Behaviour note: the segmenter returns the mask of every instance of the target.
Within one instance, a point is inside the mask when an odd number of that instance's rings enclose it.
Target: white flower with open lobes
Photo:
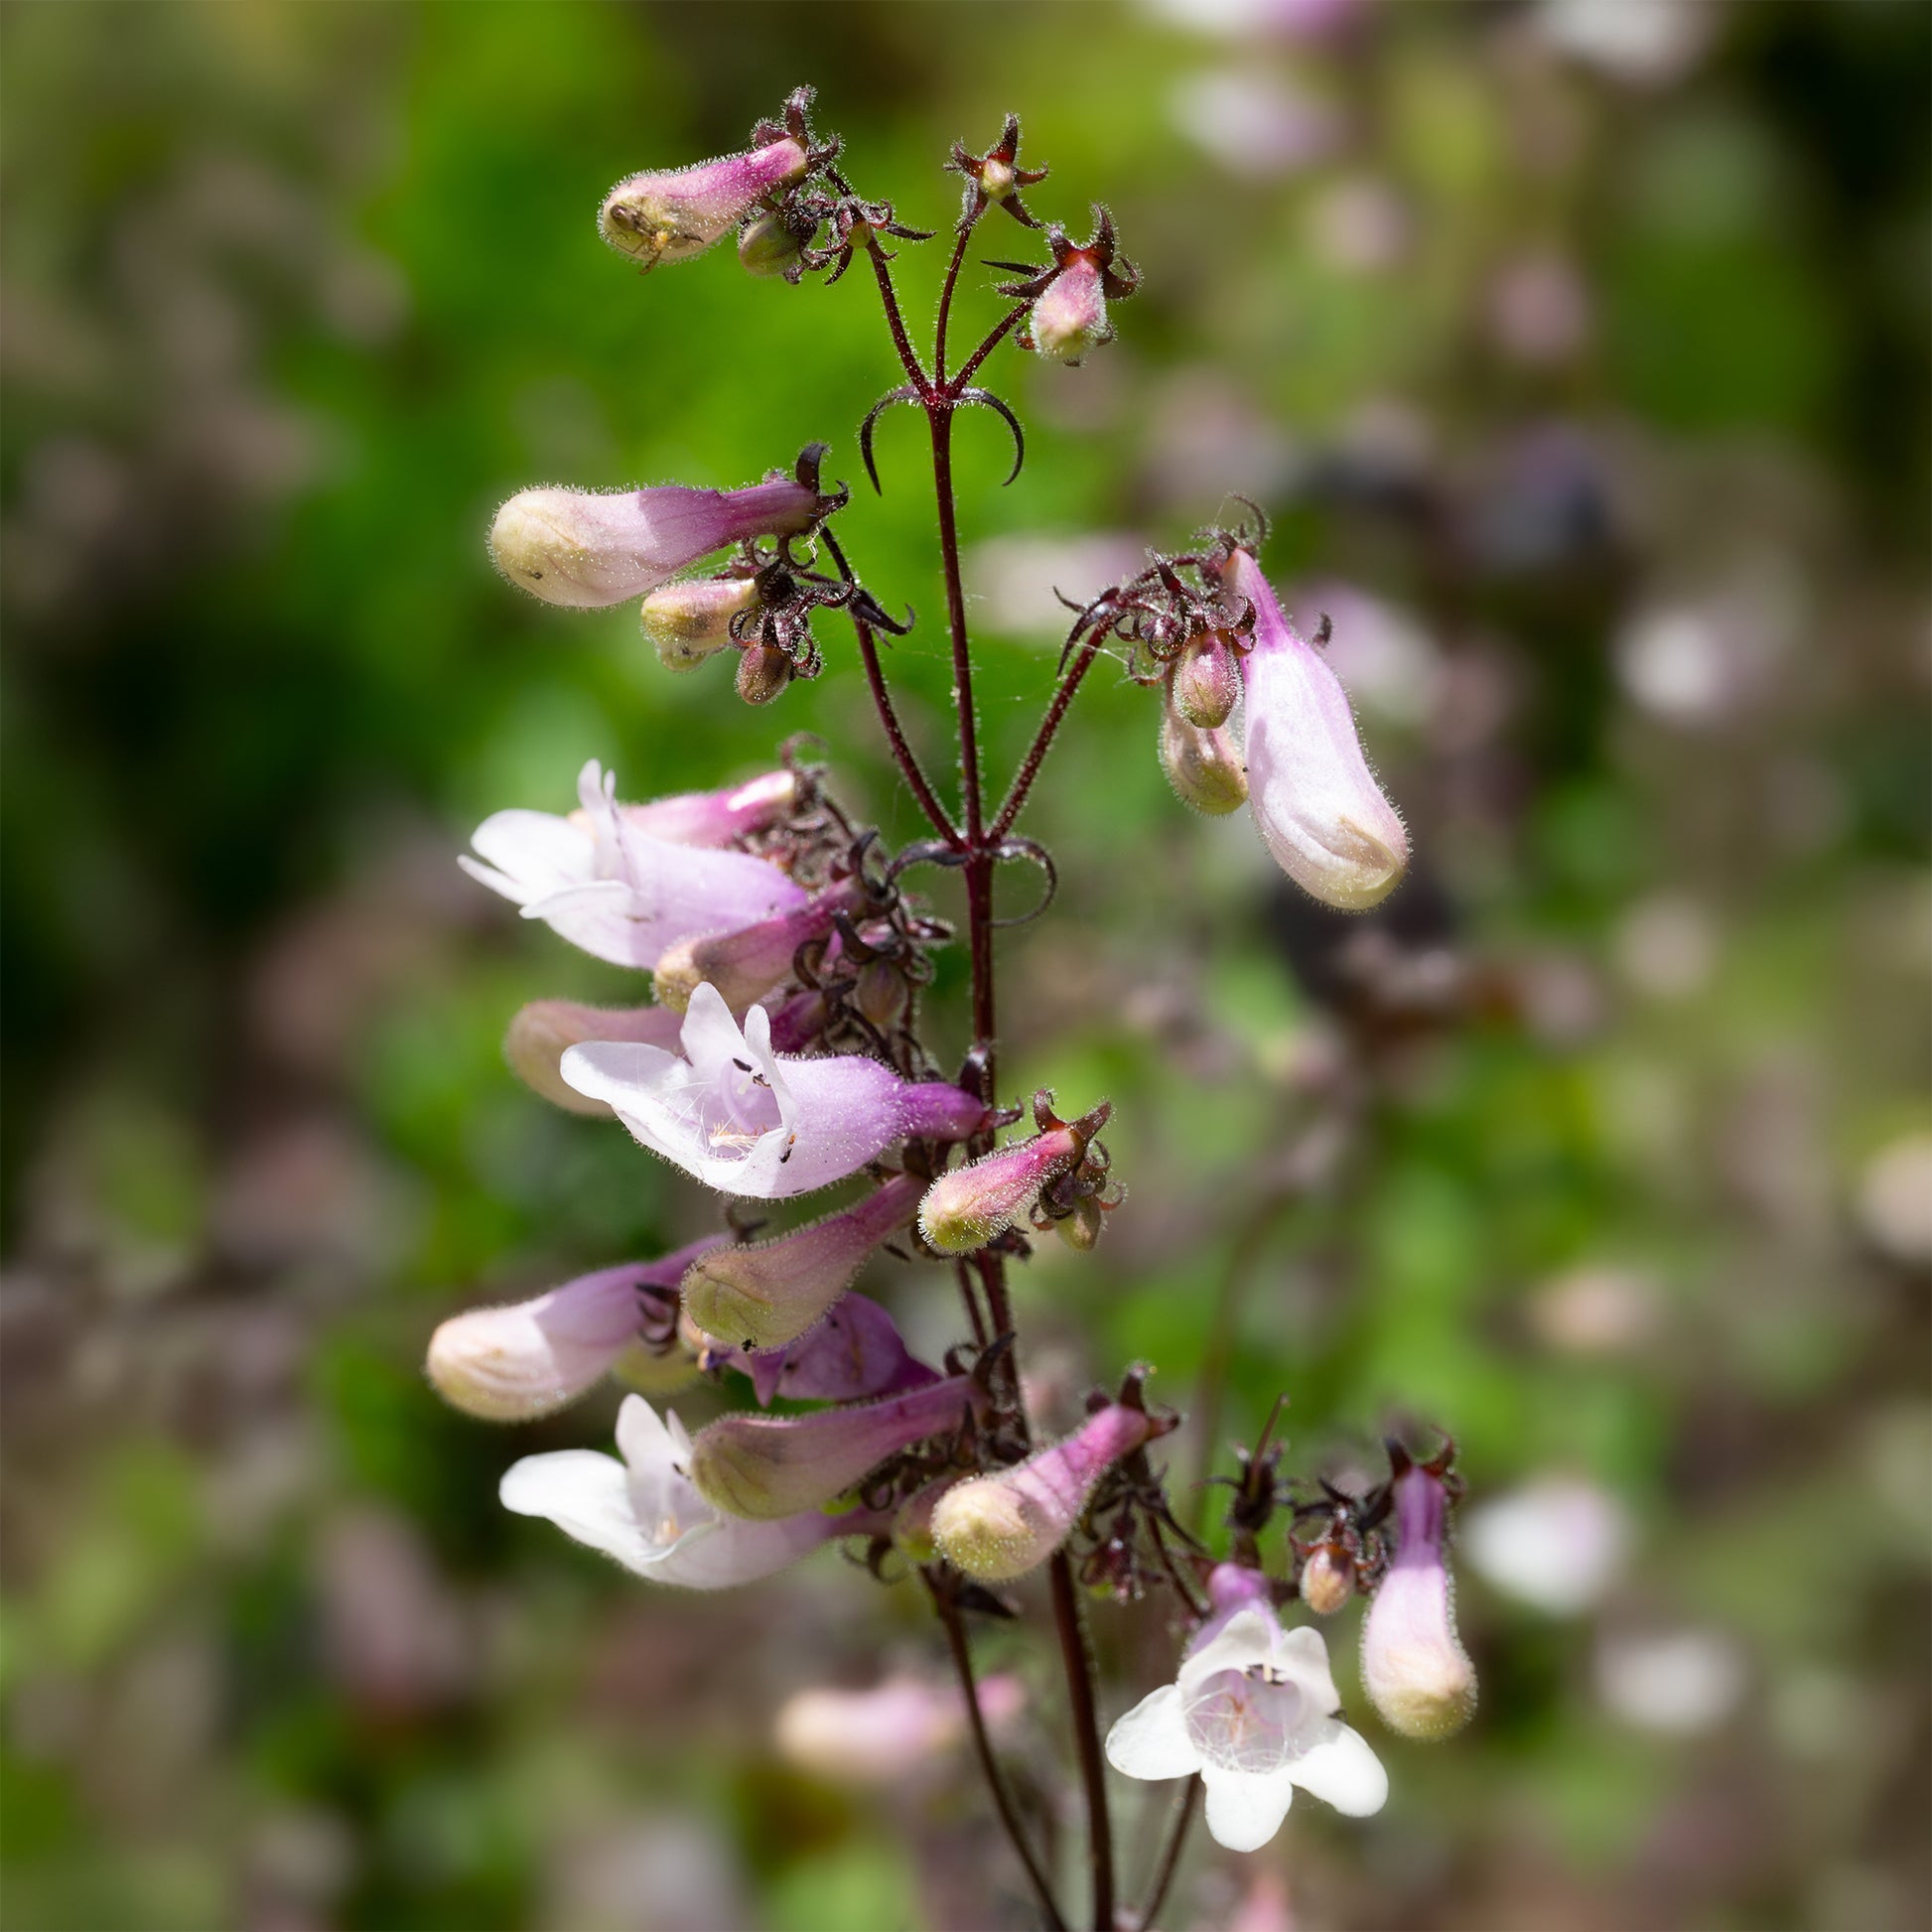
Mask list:
[[[1215,1608],[1184,1657],[1175,1683],[1157,1690],[1116,1723],[1105,1741],[1108,1760],[1125,1775],[1154,1781],[1199,1773],[1205,1786],[1207,1827],[1217,1842],[1231,1851],[1254,1852],[1273,1839],[1285,1819],[1298,1785],[1349,1816],[1367,1816],[1381,1809],[1389,1792],[1386,1772],[1363,1737],[1342,1722],[1323,1638],[1311,1625],[1284,1631],[1267,1599],[1266,1583],[1254,1573],[1223,1563],[1209,1577],[1209,1592]]]

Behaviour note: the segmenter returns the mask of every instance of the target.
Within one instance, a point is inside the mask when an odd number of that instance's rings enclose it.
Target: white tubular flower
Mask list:
[[[547,1518],[575,1538],[648,1580],[699,1589],[725,1588],[771,1575],[832,1538],[873,1528],[873,1519],[862,1512],[833,1517],[814,1511],[775,1520],[750,1521],[725,1515],[704,1499],[687,1475],[691,1441],[673,1413],[661,1420],[640,1396],[625,1399],[618,1417],[617,1438],[622,1460],[595,1450],[564,1450],[521,1458],[501,1478],[500,1499],[514,1513]]]
[[[815,1190],[845,1177],[908,1135],[962,1140],[984,1119],[984,1105],[950,1084],[905,1082],[882,1063],[859,1055],[782,1060],[771,1049],[769,1015],[754,1007],[742,1028],[715,987],[701,983],[689,999],[678,1054],[643,1043],[594,1042],[571,1047],[560,1062],[563,1080],[582,1095],[607,1102],[638,1142],[705,1183],[723,1191],[759,1198],[782,1198]]]
[[[527,810],[501,810],[484,821],[472,838],[480,859],[459,858],[466,872],[594,956],[621,965],[651,969],[670,946],[699,933],[744,927],[806,904],[809,895],[768,862],[740,852],[697,848],[643,832],[615,796],[615,779],[592,759],[579,775],[580,810],[567,817]]]
[[[1184,1658],[1176,1682],[1153,1693],[1115,1724],[1106,1740],[1107,1758],[1124,1775],[1152,1780],[1201,1774],[1206,1792],[1206,1822],[1214,1840],[1231,1851],[1254,1852],[1275,1838],[1299,1785],[1349,1816],[1365,1816],[1380,1810],[1388,1794],[1387,1774],[1365,1739],[1342,1723],[1324,1640],[1311,1625],[1283,1630],[1253,1574],[1222,1564],[1209,1581],[1217,1608]]]

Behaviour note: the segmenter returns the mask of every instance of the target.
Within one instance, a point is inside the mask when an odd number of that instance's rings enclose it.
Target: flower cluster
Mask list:
[[[1001,1143],[1023,1109],[1000,1104],[993,904],[996,869],[1023,859],[1057,883],[1052,858],[1015,825],[1084,675],[1108,646],[1163,697],[1159,756],[1183,801],[1210,814],[1248,806],[1283,871],[1326,904],[1359,910],[1386,896],[1407,867],[1407,833],[1370,771],[1340,683],[1281,611],[1247,531],[1216,530],[1081,609],[1054,693],[1003,805],[984,792],[949,451],[954,416],[970,403],[1020,422],[978,376],[1002,344],[1071,364],[1113,339],[1108,307],[1140,286],[1103,207],[1084,245],[1025,204],[1047,170],[1020,165],[1017,119],[983,155],[955,145],[948,166],[967,181],[929,363],[912,346],[885,242],[929,240],[845,177],[840,143],[813,134],[803,88],[733,157],[626,177],[599,208],[602,238],[644,271],[703,253],[735,231],[744,268],[793,283],[867,264],[904,376],[860,425],[859,450],[876,486],[872,426],[889,404],[918,406],[930,422],[963,790],[956,812],[943,804],[896,710],[880,642],[904,630],[865,589],[833,530],[847,493],[820,484],[823,443],[749,487],[525,488],[497,511],[489,546],[503,576],[544,603],[587,610],[636,599],[643,637],[669,671],[736,651],[738,695],[760,705],[827,666],[819,620],[848,624],[889,749],[931,833],[896,852],[840,809],[821,770],[792,757],[741,784],[630,804],[596,760],[581,769],[574,811],[499,810],[475,831],[471,876],[597,960],[647,978],[650,1000],[605,1007],[541,998],[512,1020],[504,1050],[517,1075],[552,1104],[608,1123],[726,1201],[726,1229],[655,1259],[605,1266],[525,1303],[453,1315],[429,1347],[431,1381],[468,1414],[510,1423],[547,1415],[614,1375],[631,1388],[617,1416],[618,1457],[577,1449],[521,1457],[502,1478],[501,1499],[652,1580],[702,1589],[754,1582],[830,1542],[851,1539],[882,1583],[916,1574],[949,1637],[960,1702],[909,1682],[890,1699],[892,1737],[944,1738],[963,1717],[1046,1924],[1064,1923],[1050,1880],[1006,1800],[963,1619],[1022,1614],[1011,1587],[1045,1571],[1087,1775],[1096,1924],[1116,1923],[1081,1587],[1126,1604],[1159,1590],[1193,1631],[1173,1682],[1115,1724],[1104,1754],[1130,1777],[1202,1776],[1214,1837],[1244,1851],[1273,1837],[1297,1785],[1355,1815],[1379,1808],[1388,1782],[1367,1743],[1342,1722],[1321,1634],[1277,1617],[1296,1596],[1316,1616],[1372,1592],[1362,1657],[1370,1703],[1405,1737],[1445,1736],[1469,1715],[1475,1683],[1450,1621],[1446,1547],[1450,1469],[1395,1451],[1390,1480],[1362,1498],[1329,1487],[1296,1507],[1295,1571],[1269,1576],[1259,1538],[1289,1490],[1265,1442],[1242,1456],[1222,1559],[1177,1520],[1154,1449],[1181,1420],[1147,1403],[1139,1364],[1057,1441],[1039,1438],[1023,1381],[1007,1271],[1047,1231],[1084,1254],[1125,1199],[1103,1139],[1111,1103],[1063,1118],[1046,1089],[1033,1095],[1031,1129]],[[962,882],[972,1034],[961,1057],[942,1063],[927,1040],[921,999],[953,930],[904,885],[920,866]],[[949,356],[948,333],[974,230],[996,208],[1044,241],[1045,262],[999,262],[1006,313],[970,352]],[[854,1286],[883,1253],[959,1298],[958,1341],[928,1362],[909,1346],[891,1310]],[[641,1394],[706,1388],[750,1393],[689,1433]],[[753,1212],[836,1186],[848,1191],[817,1216],[770,1228]]]

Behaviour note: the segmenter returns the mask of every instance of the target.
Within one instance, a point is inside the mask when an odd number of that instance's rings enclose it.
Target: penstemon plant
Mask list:
[[[1085,1918],[1102,1932],[1156,1923],[1201,1792],[1212,1837],[1243,1853],[1273,1839],[1299,1786],[1352,1816],[1380,1809],[1388,1780],[1371,1746],[1345,1722],[1318,1624],[1280,1620],[1291,1602],[1324,1618],[1364,1594],[1363,1688],[1383,1724],[1407,1738],[1447,1737],[1469,1717],[1476,1685],[1452,1622],[1447,1528],[1459,1483],[1449,1445],[1425,1461],[1392,1441],[1388,1479],[1360,1491],[1285,1478],[1273,1422],[1237,1458],[1220,1557],[1179,1517],[1153,1449],[1182,1419],[1146,1399],[1147,1366],[1131,1365],[1070,1436],[1042,1444],[1030,1417],[1007,1274],[1043,1234],[1090,1252],[1124,1196],[1108,1171],[1105,1102],[1065,1118],[1045,1090],[1023,1112],[1000,1097],[994,903],[998,868],[1053,862],[1018,825],[1081,684],[1102,654],[1160,693],[1159,757],[1183,803],[1208,814],[1249,807],[1270,853],[1298,886],[1332,907],[1364,909],[1396,887],[1409,859],[1405,827],[1370,773],[1338,679],[1285,616],[1257,561],[1265,520],[1212,530],[1075,610],[1055,689],[1004,797],[993,803],[982,769],[953,480],[952,425],[964,406],[996,410],[1024,458],[1022,425],[979,377],[1002,345],[1072,363],[1112,338],[1109,309],[1139,285],[1104,207],[1082,245],[1026,204],[1046,170],[1021,166],[1017,118],[984,155],[955,146],[948,166],[967,179],[927,359],[912,343],[886,242],[930,240],[852,187],[800,88],[741,155],[620,182],[599,212],[603,239],[647,271],[736,237],[750,273],[835,281],[863,257],[903,377],[864,419],[857,445],[876,488],[873,426],[890,405],[915,406],[927,420],[956,712],[960,799],[944,803],[897,714],[881,644],[906,629],[865,589],[836,532],[847,492],[821,483],[822,444],[748,488],[527,489],[501,506],[489,540],[502,575],[546,603],[589,609],[639,599],[642,630],[672,672],[732,660],[741,697],[760,705],[826,668],[819,628],[848,626],[889,750],[929,833],[897,853],[842,812],[822,770],[793,754],[750,783],[631,805],[595,761],[581,772],[575,812],[499,811],[478,828],[470,873],[584,951],[651,976],[654,1003],[611,1010],[544,999],[515,1016],[506,1056],[531,1088],[566,1109],[618,1120],[646,1148],[729,1198],[728,1230],[661,1259],[601,1269],[524,1305],[457,1315],[431,1341],[429,1375],[453,1405],[487,1420],[537,1418],[613,1374],[649,1393],[704,1376],[753,1398],[692,1435],[633,1392],[619,1412],[617,1458],[587,1449],[524,1457],[504,1475],[501,1496],[648,1579],[702,1590],[751,1584],[833,1541],[859,1551],[882,1584],[917,1579],[939,1622],[988,1793],[1044,1926],[1065,1928],[1064,1883],[1000,1758],[969,1637],[970,1619],[1024,1614],[1005,1586],[1043,1569],[1087,1825]],[[1173,1678],[1104,1727],[1086,1621],[1093,1598],[1158,1602],[1185,1635]],[[972,1039],[946,1061],[920,1024],[932,953],[956,937],[904,889],[917,867],[955,869],[963,880]],[[962,1338],[938,1365],[916,1359],[888,1311],[851,1285],[887,1246],[956,1293]],[[954,357],[954,301],[975,233],[995,211],[1046,242],[1044,263],[997,262],[1004,312],[969,351]],[[1128,1778],[1186,1781],[1129,1906],[1109,1819],[1108,1764]],[[743,1239],[737,1203],[804,1196],[859,1175],[860,1198],[770,1238]],[[1263,1559],[1262,1534],[1286,1512],[1287,1558]]]

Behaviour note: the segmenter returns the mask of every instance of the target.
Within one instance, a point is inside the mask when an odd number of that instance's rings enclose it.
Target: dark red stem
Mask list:
[[[1094,1699],[1092,1665],[1069,1560],[1063,1550],[1050,1559],[1050,1585],[1063,1659],[1073,1710],[1075,1735],[1088,1811],[1093,1932],[1115,1932],[1112,1843],[1105,1777]]]

